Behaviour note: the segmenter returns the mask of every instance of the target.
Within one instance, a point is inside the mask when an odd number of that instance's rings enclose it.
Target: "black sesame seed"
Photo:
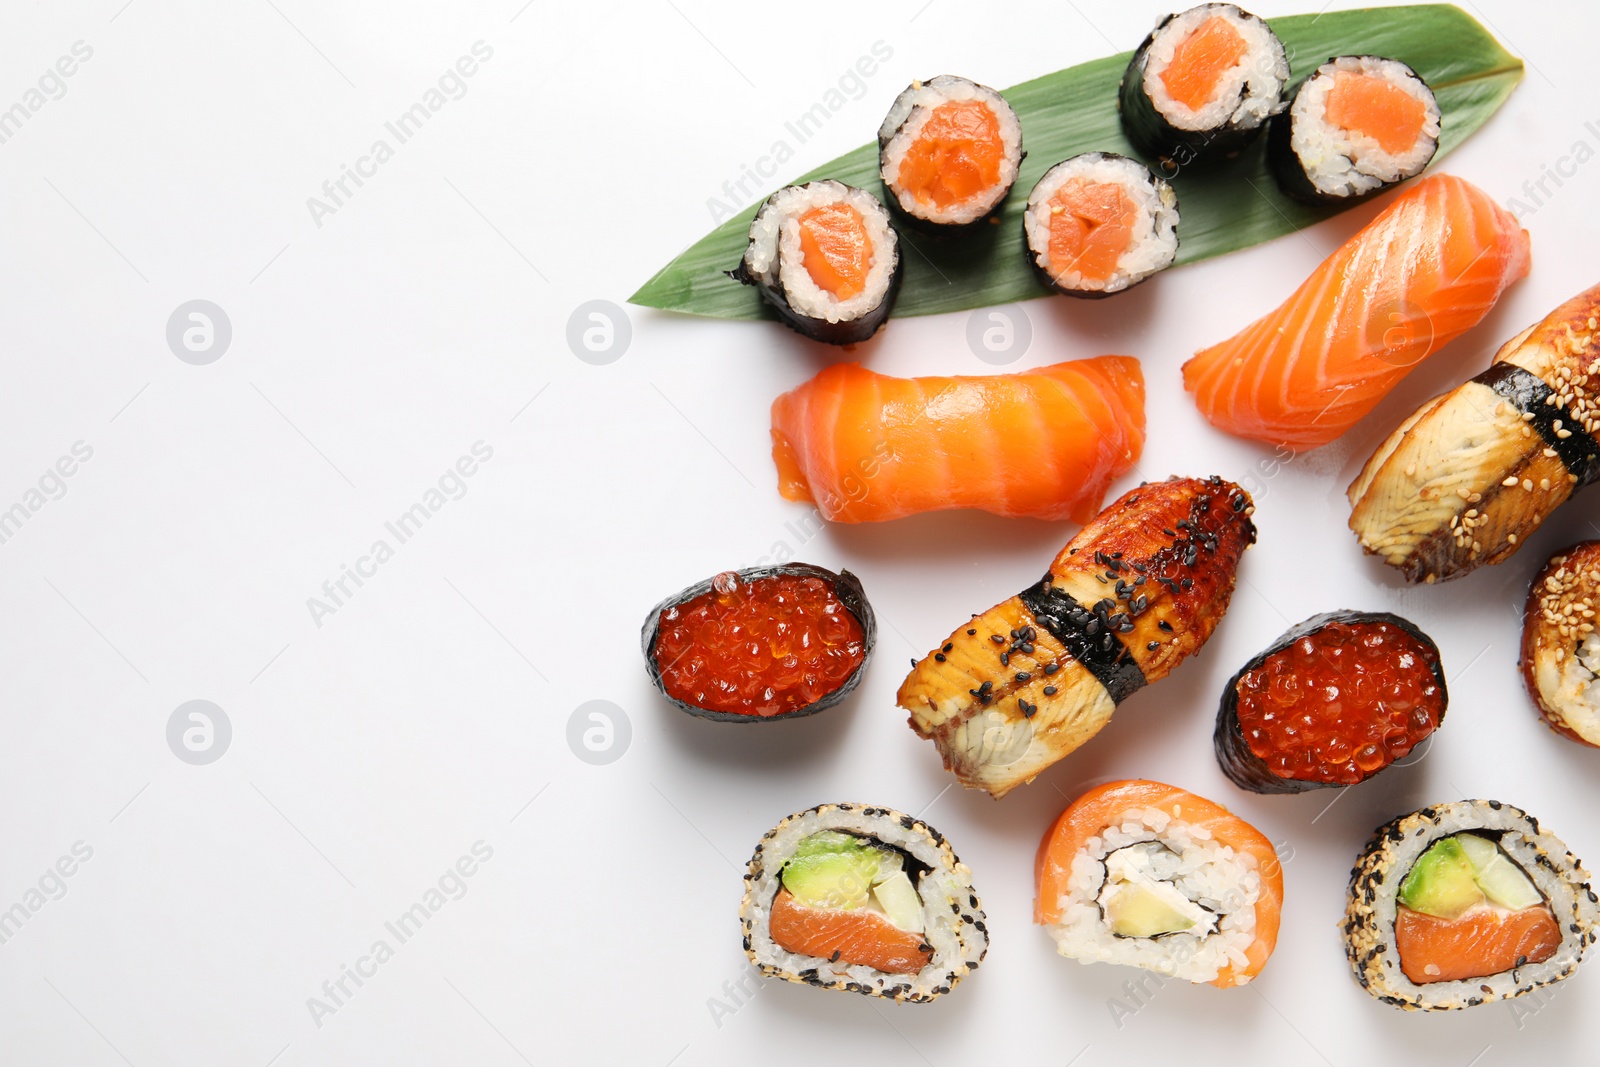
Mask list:
[[[1147,645],[1147,651],[1156,651],[1160,646],[1160,641],[1150,641]]]
[[[1044,695],[1049,696],[1054,696],[1057,692],[1057,687],[1052,685],[1048,685],[1043,688]]]
[[[1157,622],[1158,627],[1165,632],[1172,633],[1174,628],[1172,626],[1167,620],[1163,619]]]
[[[1057,663],[1050,663],[1044,667],[1044,674],[1048,676],[1054,674],[1060,669],[1060,665]]]
[[[1017,683],[1026,683],[1030,681],[1031,675],[1027,672],[1019,672],[1014,676]]]
[[[990,636],[990,640],[998,644],[1005,644],[1005,639],[1002,635],[995,634]]]
[[[953,650],[953,643],[948,643],[943,647],[942,651],[947,653]]]
[[[933,658],[937,662],[946,662],[946,656],[942,653],[936,653]]]
[[[977,630],[973,629],[969,629],[965,632],[968,636],[972,636],[976,635]]]

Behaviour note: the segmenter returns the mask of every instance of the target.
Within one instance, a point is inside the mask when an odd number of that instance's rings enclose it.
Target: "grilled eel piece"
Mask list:
[[[982,789],[999,798],[1084,744],[1108,722],[1117,704],[1147,683],[1162,678],[1206,641],[1230,602],[1240,555],[1256,539],[1251,496],[1233,483],[1214,478],[1178,478],[1143,485],[1113,502],[1067,544],[1042,580],[961,626],[937,649],[916,664],[898,691],[898,704],[909,711],[912,730],[936,743],[945,765],[966,787]]]
[[[1496,564],[1511,556],[1549,514],[1600,473],[1600,310],[1599,285],[1562,304],[1547,317],[1504,344],[1487,370],[1417,410],[1379,447],[1346,492],[1353,509],[1349,524],[1365,550],[1400,570],[1408,581],[1429,583],[1457,578],[1484,564]]]

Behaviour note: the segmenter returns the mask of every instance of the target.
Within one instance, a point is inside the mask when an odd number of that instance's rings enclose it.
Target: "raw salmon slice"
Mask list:
[[[866,908],[846,909],[814,908],[798,903],[787,888],[780,888],[773,901],[770,916],[770,932],[774,943],[790,952],[825,959],[837,959],[891,973],[916,974],[926,967],[931,958],[931,949],[920,934],[900,929],[882,915]]]
[[[1505,914],[1490,907],[1472,911],[1450,921],[1398,906],[1395,928],[1395,944],[1403,972],[1409,980],[1418,985],[1495,975],[1529,963],[1539,963],[1550,958],[1561,945],[1561,931],[1548,905],[1540,905]]]
[[[1513,217],[1476,186],[1454,176],[1440,175],[1419,180],[1328,259],[1282,305],[1228,340],[1203,350],[1183,366],[1184,382],[1205,418],[1226,432],[1296,449],[1314,448],[1336,439],[1363,417],[1418,363],[1483,319],[1505,289],[1529,270],[1529,237]]]
[[[1122,186],[1114,183],[1074,179],[1063,184],[1051,198],[1049,257],[1054,273],[1074,271],[1093,281],[1104,282],[1116,269],[1120,258],[1128,250],[1138,210]]]
[[[932,510],[973,507],[1002,515],[1086,522],[1098,512],[1108,486],[1137,462],[1144,442],[1144,384],[1139,361],[1129,356],[1104,356],[1058,364],[1018,374],[967,377],[892,378],[852,364],[835,364],[773,402],[771,432],[781,494],[788,500],[814,502],[826,520],[850,523],[887,520]]]

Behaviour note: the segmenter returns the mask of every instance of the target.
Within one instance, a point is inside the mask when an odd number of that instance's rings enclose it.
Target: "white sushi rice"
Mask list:
[[[970,870],[957,860],[949,845],[925,824],[893,810],[857,804],[828,804],[788,817],[764,838],[750,864],[741,911],[748,955],[768,976],[828,988],[841,988],[900,1000],[923,1001],[944,994],[982,961],[989,943],[983,912],[972,885]],[[922,904],[923,939],[933,950],[929,963],[917,975],[889,974],[867,966],[792,953],[774,942],[770,933],[771,903],[781,884],[782,869],[804,839],[822,830],[842,831],[903,850],[928,869],[915,878],[915,888]]]
[[[1179,246],[1176,231],[1179,219],[1176,195],[1171,186],[1137,161],[1122,156],[1100,153],[1088,153],[1065,160],[1048,170],[1031,191],[1023,220],[1029,248],[1040,268],[1064,288],[1085,291],[1117,292],[1172,264]],[[1051,199],[1062,185],[1076,178],[1120,185],[1138,209],[1129,246],[1118,259],[1115,273],[1105,281],[1087,279],[1074,269],[1059,269],[1050,262]]]
[[[912,216],[945,225],[961,225],[982,219],[1003,199],[1015,181],[1021,161],[1022,132],[1016,113],[997,91],[958,76],[941,75],[927,81],[915,83],[897,97],[879,130],[881,178],[902,209]],[[915,144],[936,109],[946,103],[975,100],[986,102],[997,120],[1004,152],[997,183],[969,199],[946,208],[919,203],[914,193],[899,187],[899,171],[908,150]]]
[[[1290,108],[1290,147],[1317,191],[1330,196],[1357,196],[1420,173],[1436,153],[1442,114],[1432,92],[1405,63],[1373,56],[1343,56],[1324,64],[1300,87]],[[1427,115],[1417,141],[1406,152],[1388,153],[1374,137],[1330,124],[1325,115],[1328,95],[1340,71],[1378,77],[1423,104]]]
[[[874,310],[884,301],[898,256],[897,238],[883,204],[869,192],[830,179],[783,188],[767,200],[751,224],[749,244],[743,260],[746,271],[763,284],[781,286],[790,309],[807,317],[833,323],[853,320]],[[800,217],[813,208],[837,202],[847,203],[861,214],[871,246],[870,265],[862,292],[842,301],[816,284],[805,265],[800,243]]]
[[[1161,116],[1176,129],[1194,131],[1214,130],[1225,125],[1252,129],[1281,110],[1281,93],[1290,71],[1283,47],[1264,22],[1231,4],[1202,4],[1175,16],[1156,30],[1148,48],[1142,83],[1144,93]],[[1213,17],[1223,18],[1240,34],[1247,47],[1243,57],[1219,79],[1211,99],[1198,109],[1192,109],[1171,97],[1160,75],[1166,70],[1181,43],[1197,28]]]
[[[1256,858],[1215,841],[1207,829],[1171,817],[1167,812],[1155,808],[1124,811],[1118,824],[1089,839],[1073,860],[1067,888],[1060,901],[1060,921],[1048,928],[1061,954],[1085,963],[1105,962],[1141,967],[1169,977],[1200,983],[1212,982],[1230,965],[1241,969],[1248,965],[1247,950],[1256,937],[1255,905],[1261,894],[1262,882]],[[1182,896],[1216,917],[1198,933],[1181,932],[1152,937],[1127,937],[1113,934],[1098,903],[1107,881],[1107,859],[1121,850],[1147,842],[1159,843],[1153,870],[1160,880],[1176,889]]]

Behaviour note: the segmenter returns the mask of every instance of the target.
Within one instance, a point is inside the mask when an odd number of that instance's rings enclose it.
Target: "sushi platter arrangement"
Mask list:
[[[1242,558],[1261,539],[1251,491],[1203,469],[1143,482],[1106,503],[1113,484],[1136,470],[1147,439],[1145,381],[1155,373],[1178,379],[1215,432],[1301,453],[1338,441],[1423,362],[1482,321],[1531,267],[1531,235],[1490,194],[1435,163],[1505,100],[1510,57],[1465,13],[1436,5],[1265,21],[1229,3],[1208,3],[1165,17],[1132,53],[1062,73],[1100,95],[1073,99],[1080,144],[1065,152],[1032,83],[1003,93],[951,73],[914,82],[895,98],[872,147],[779,190],[665,269],[635,299],[702,314],[768,318],[845,355],[771,403],[771,448],[778,492],[837,524],[886,523],[945,508],[1082,524],[1034,581],[992,607],[950,602],[942,642],[912,661],[895,698],[914,738],[931,742],[952,781],[999,802],[1096,738],[1126,698],[1167,676],[1225,626]],[[1396,424],[1345,491],[1354,540],[1415,592],[1512,558],[1548,516],[1600,475],[1600,287],[1595,285],[1506,341],[1489,365]],[[1571,977],[1600,933],[1600,900],[1581,861],[1538,819],[1499,799],[1443,798],[1376,828],[1353,864],[1340,931],[1347,959],[1330,958],[1379,1003],[1434,1012],[1512,1000]],[[1032,918],[1069,960],[1126,965],[1222,990],[1247,984],[1269,966],[1286,906],[1282,861],[1269,837],[1219,802],[1155,780],[1100,783],[1067,803],[1038,845]],[[782,820],[753,847],[739,910],[744,953],[765,977],[914,1004],[942,998],[981,967],[992,937],[977,889],[1019,872],[970,869],[926,820],[888,807],[827,798]],[[1356,788],[1406,760],[1445,726],[1451,685],[1436,641],[1405,616],[1330,603],[1238,666],[1216,697],[1212,759],[1237,790],[1265,797]],[[1174,265],[1251,244],[1373,198],[1382,208],[1270,312],[1176,367],[1110,354],[992,375],[891,377],[863,367],[864,343],[909,313],[1052,295],[1110,300]],[[642,656],[665,713],[766,731],[846,702],[872,664],[878,625],[866,594],[873,576],[792,563],[720,573],[664,599],[643,621]],[[1600,747],[1600,540],[1556,551],[1526,591],[1519,665],[1535,713],[1566,743]],[[949,298],[925,297],[906,245],[962,271],[995,273]],[[1431,85],[1442,52],[1418,43],[1440,35],[1455,67]],[[1262,199],[1280,218],[1259,226]]]

